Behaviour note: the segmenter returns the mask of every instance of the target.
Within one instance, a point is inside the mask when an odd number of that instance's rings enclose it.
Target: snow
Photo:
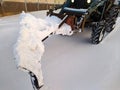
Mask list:
[[[35,74],[38,80],[39,84],[39,86],[42,86],[43,84],[43,79],[41,67],[41,58],[44,52],[44,46],[42,42],[42,40],[51,34],[51,33],[56,34],[68,35],[72,35],[71,27],[69,25],[65,24],[59,29],[58,30],[58,26],[61,21],[60,19],[54,16],[50,17],[49,16],[44,20],[45,19],[36,18],[30,14],[26,14],[23,12],[20,17],[20,33],[19,37],[15,46],[15,48],[14,52],[17,63],[17,67],[20,69],[25,69],[23,70],[28,72],[30,71]]]
[[[119,48],[120,44],[119,37],[120,39],[120,33],[119,29],[120,27],[119,22],[120,24],[120,18],[118,18],[116,29],[109,34],[103,41],[103,42],[98,45],[93,45],[88,43],[88,37],[90,36],[90,32],[87,30],[90,28],[86,28],[85,32],[73,35],[71,37],[63,36],[58,35],[50,37],[44,42],[45,47],[45,51],[42,57],[41,62],[44,79],[44,84],[43,88],[40,89],[43,90],[120,90],[120,46]],[[1,18],[0,25],[0,78],[0,89],[3,90],[33,90],[28,74],[22,72],[16,69],[14,59],[13,51],[13,47],[17,40],[19,36],[20,29],[19,28],[19,15],[15,15],[17,16],[12,16]],[[35,17],[40,18],[45,18],[45,14],[46,10],[41,12],[36,12],[31,14],[35,16]]]

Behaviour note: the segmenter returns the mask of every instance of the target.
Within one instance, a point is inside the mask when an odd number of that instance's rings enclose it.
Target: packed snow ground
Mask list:
[[[120,90],[120,46],[119,48],[120,44],[119,37],[120,39],[120,32],[119,30],[120,26],[118,22],[117,28],[107,36],[101,44],[97,45],[93,45],[88,42],[88,38],[90,35],[89,31],[87,29],[85,32],[70,36],[53,36],[49,38],[44,42],[45,48],[45,52],[42,58],[42,67],[44,79],[44,87],[40,90]],[[16,69],[15,65],[16,65],[13,53],[13,46],[16,42],[19,34],[19,21],[18,16],[12,16],[8,17],[0,18],[0,61],[1,59],[0,66],[0,90],[33,90],[32,87],[29,77],[29,75],[20,71]],[[44,11],[40,12],[36,12],[32,14],[36,16],[36,17],[45,18],[45,14],[46,15]]]

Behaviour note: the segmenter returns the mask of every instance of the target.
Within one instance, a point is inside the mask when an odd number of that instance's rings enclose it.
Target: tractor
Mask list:
[[[109,33],[110,32],[114,29],[114,26],[119,13],[119,4],[115,4],[115,0],[66,0],[66,1],[63,5],[54,7],[54,8],[48,10],[47,15],[52,16],[54,16],[53,15],[58,17],[63,21],[59,24],[58,28],[59,28],[65,23],[66,23],[71,26],[72,29],[74,33],[78,32],[82,32],[84,31],[84,27],[89,26],[93,27],[92,28],[92,31],[90,40],[92,44],[99,44],[103,39],[105,35],[105,32]],[[55,13],[56,9],[57,10],[60,9],[60,11],[59,13]]]
[[[50,16],[55,16],[61,19],[61,21],[58,26],[58,28],[62,28],[60,27],[65,23],[69,25],[74,33],[81,32],[85,31],[84,30],[84,27],[90,26],[92,30],[90,40],[92,44],[98,44],[102,41],[104,37],[106,32],[109,33],[114,29],[117,17],[118,17],[119,11],[119,4],[115,4],[115,0],[66,0],[66,1],[63,5],[57,6],[51,9],[47,12],[47,16],[52,17]],[[28,74],[30,74],[32,83],[35,90],[39,90],[42,86],[39,86],[38,81],[36,75],[31,72]],[[47,35],[42,41],[46,40],[48,37]],[[54,11],[59,10],[59,12],[57,13]]]

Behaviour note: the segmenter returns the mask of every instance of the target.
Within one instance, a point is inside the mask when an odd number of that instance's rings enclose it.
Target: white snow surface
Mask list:
[[[49,37],[44,43],[45,47],[45,51],[41,61],[44,79],[44,84],[43,88],[40,89],[43,90],[120,90],[120,39],[119,41],[120,35],[120,18],[117,18],[117,23],[114,30],[109,35],[104,38],[103,42],[98,45],[93,45],[89,43],[88,42],[88,38],[90,37],[90,33],[89,29],[91,28],[86,28],[84,32],[70,36],[71,37],[57,35],[55,36]],[[29,75],[26,73],[21,72],[21,71],[16,69],[14,60],[13,47],[16,42],[18,39],[20,30],[19,19],[19,15],[14,15],[16,16],[9,16],[1,18],[0,23],[0,90],[33,90],[30,80]],[[46,11],[41,11],[39,12],[35,12],[31,14],[35,16],[35,18],[40,18],[44,19],[46,14]]]

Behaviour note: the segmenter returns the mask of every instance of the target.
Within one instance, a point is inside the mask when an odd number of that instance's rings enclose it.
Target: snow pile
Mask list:
[[[28,72],[30,71],[36,75],[39,85],[40,86],[44,85],[43,84],[43,79],[41,67],[41,58],[44,52],[44,46],[42,42],[43,39],[48,36],[52,33],[53,34],[72,35],[74,33],[71,31],[71,27],[69,25],[65,24],[59,29],[58,30],[58,26],[61,21],[60,19],[54,16],[50,17],[47,17],[47,18],[43,20],[44,19],[38,19],[33,16],[29,14],[25,14],[24,11],[21,15],[20,20],[20,32],[18,40],[15,46],[15,52],[14,50],[16,60],[17,62],[17,66],[18,68]]]

